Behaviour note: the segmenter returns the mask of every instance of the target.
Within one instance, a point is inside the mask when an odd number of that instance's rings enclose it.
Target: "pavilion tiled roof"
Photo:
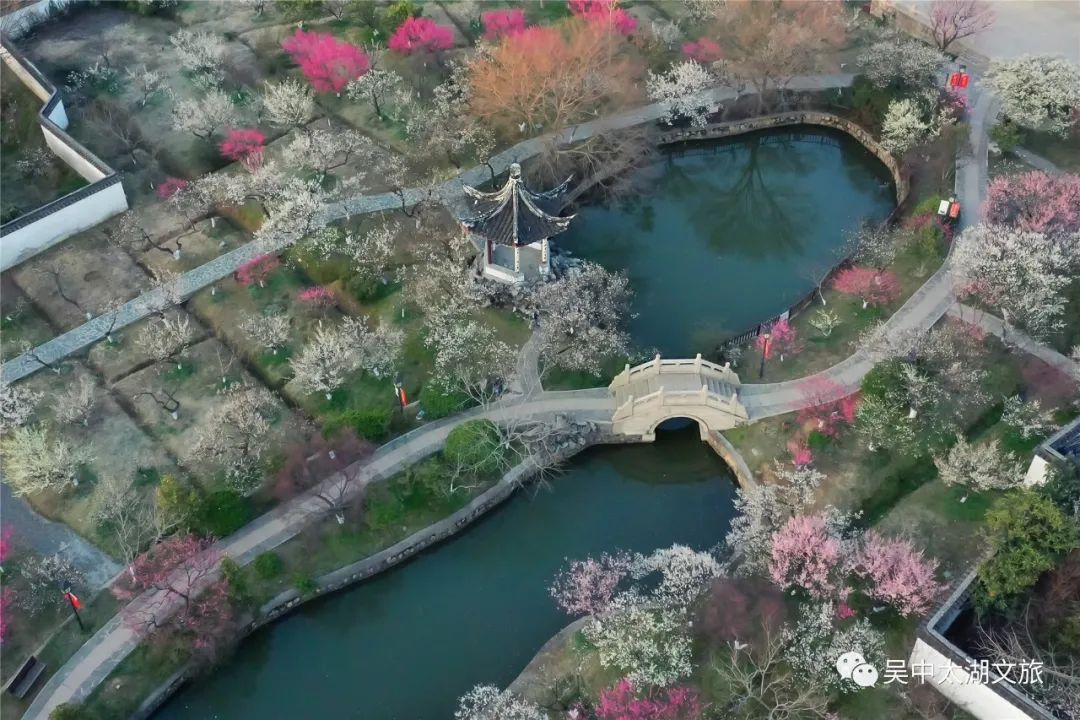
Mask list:
[[[511,164],[509,177],[505,185],[498,191],[484,192],[469,186],[463,188],[476,215],[462,222],[474,235],[489,239],[494,243],[512,246],[522,246],[551,237],[566,230],[573,216],[559,217],[557,213],[561,205],[560,198],[569,184],[569,178],[557,187],[545,192],[535,192],[528,189],[522,180],[520,165]]]

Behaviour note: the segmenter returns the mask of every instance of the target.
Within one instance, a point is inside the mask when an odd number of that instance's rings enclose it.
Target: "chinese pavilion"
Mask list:
[[[485,276],[502,282],[521,283],[537,274],[544,276],[550,272],[549,238],[566,230],[573,216],[559,217],[560,199],[571,179],[546,192],[533,192],[526,187],[522,178],[520,164],[510,164],[508,180],[502,188],[493,192],[484,192],[469,186],[463,188],[475,216],[463,221],[463,225],[482,249],[482,269]]]

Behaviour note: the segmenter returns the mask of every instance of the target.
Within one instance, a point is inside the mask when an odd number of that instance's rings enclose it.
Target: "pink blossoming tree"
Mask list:
[[[1051,175],[1040,170],[1027,173],[1004,176],[995,179],[990,183],[984,208],[987,222],[1013,226],[1022,230],[1047,234],[1066,234],[1080,231],[1080,174]]]
[[[820,515],[794,515],[773,535],[770,545],[769,577],[780,589],[800,588],[814,598],[822,599],[835,594],[838,588],[835,575],[840,559],[840,542],[830,531],[824,517]]]
[[[481,21],[485,31],[482,39],[489,41],[496,41],[506,37],[513,37],[524,31],[526,26],[526,19],[524,10],[520,8],[505,10],[495,10],[483,12],[481,16]]]
[[[890,272],[880,272],[871,268],[855,266],[841,270],[834,279],[833,283],[836,290],[841,293],[858,296],[863,302],[864,309],[870,304],[879,305],[888,303],[894,300],[899,296],[900,288],[895,275]]]
[[[623,678],[616,685],[601,692],[595,711],[596,720],[696,720],[701,717],[703,707],[695,690],[681,686],[640,692],[628,678]]]
[[[267,137],[257,129],[230,129],[219,146],[219,150],[223,156],[230,160],[241,162],[250,172],[261,166]]]
[[[325,309],[333,306],[336,302],[336,296],[333,290],[324,286],[314,286],[303,290],[298,293],[297,298],[299,302],[308,307],[316,309]]]
[[[722,59],[722,51],[720,45],[715,41],[707,37],[703,37],[695,41],[691,41],[682,45],[682,53],[687,59],[696,61],[702,64],[708,64],[716,61]]]
[[[939,563],[927,558],[906,539],[886,539],[871,529],[864,537],[862,545],[852,561],[852,571],[867,582],[864,593],[871,599],[889,604],[904,616],[921,615],[927,612],[944,587],[935,578]]]
[[[350,81],[358,79],[370,69],[371,63],[366,53],[359,47],[338,39],[327,33],[309,32],[298,29],[296,33],[282,42],[282,48],[300,68],[315,90],[321,92],[332,92],[339,94]]]
[[[422,53],[434,54],[449,49],[453,46],[453,32],[451,28],[439,25],[429,18],[409,16],[396,30],[388,41],[388,48],[403,55]]]
[[[813,453],[807,445],[805,439],[800,438],[790,440],[787,444],[787,448],[792,458],[793,464],[800,467],[812,464],[814,459]]]
[[[196,660],[212,660],[221,646],[233,637],[233,613],[226,582],[213,579],[220,556],[212,548],[212,541],[190,535],[176,535],[162,541],[135,559],[126,575],[113,585],[112,592],[118,599],[130,602],[122,611],[123,620],[132,628],[147,633],[152,641],[172,644],[179,641],[186,645]]]
[[[595,559],[574,560],[556,578],[549,590],[557,605],[566,613],[573,616],[598,614],[606,610],[611,602],[620,583],[628,575],[630,567],[630,559],[622,555],[609,555],[605,554]]]
[[[280,267],[280,262],[277,257],[271,254],[265,254],[256,257],[244,263],[237,268],[236,273],[237,282],[243,286],[248,287],[257,283],[259,287],[265,287],[265,282],[272,273]]]
[[[858,394],[847,394],[848,390],[838,383],[827,378],[813,377],[803,383],[802,395],[806,402],[797,419],[801,423],[813,422],[814,426],[812,429],[831,437],[837,436],[844,425],[851,425],[854,421],[859,401]]]
[[[569,0],[568,5],[571,12],[591,24],[608,27],[618,33],[625,36],[632,34],[637,27],[637,20],[623,9],[618,7],[618,0]]]
[[[804,348],[795,328],[791,326],[787,319],[777,321],[771,326],[767,338],[764,334],[757,337],[756,343],[759,350],[764,351],[767,343],[769,354],[778,354],[783,362],[785,355],[798,353]]]
[[[188,187],[188,181],[180,178],[170,177],[157,185],[155,192],[159,198],[168,199]]]

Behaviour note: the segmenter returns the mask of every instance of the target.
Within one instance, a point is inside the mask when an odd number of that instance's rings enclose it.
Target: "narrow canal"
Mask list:
[[[507,686],[545,642],[569,621],[552,603],[546,588],[566,559],[620,549],[643,552],[680,542],[704,550],[721,541],[731,518],[735,484],[725,465],[699,438],[696,425],[685,429],[659,433],[656,444],[592,448],[576,457],[547,487],[522,492],[457,538],[374,580],[311,604],[248,638],[226,665],[183,691],[155,716],[157,720],[263,720],[317,718],[381,720],[446,720],[452,716],[456,698],[479,682]]]
[[[670,357],[711,351],[718,343],[780,313],[811,290],[816,280],[842,259],[844,235],[866,221],[881,222],[895,206],[895,189],[887,169],[857,141],[838,131],[804,126],[671,147],[657,163],[640,171],[634,185],[648,190],[628,200],[609,205],[583,205],[567,232],[555,238],[559,246],[611,269],[625,269],[635,292],[630,330],[636,346],[645,350],[655,349]]]

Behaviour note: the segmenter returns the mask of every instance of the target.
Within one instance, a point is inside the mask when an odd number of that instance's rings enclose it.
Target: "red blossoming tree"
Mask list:
[[[894,300],[899,296],[900,288],[895,275],[890,272],[880,272],[875,269],[857,266],[844,269],[837,273],[833,282],[834,288],[841,293],[858,296],[863,302],[864,309],[870,304],[879,305],[888,303]]]
[[[314,286],[300,291],[297,296],[297,300],[302,304],[310,308],[317,309],[326,309],[336,304],[337,299],[334,291],[330,288],[323,286]]]
[[[1051,175],[1040,170],[1027,173],[997,177],[990,183],[985,204],[985,211],[987,222],[1017,227],[1022,230],[1047,234],[1075,233],[1080,231],[1080,175],[1074,174]]]
[[[276,478],[275,493],[283,502],[303,492],[312,491],[312,496],[323,503],[318,512],[325,512],[333,515],[338,524],[344,524],[346,510],[360,502],[363,464],[373,452],[373,446],[360,438],[350,429],[342,429],[328,439],[316,431],[306,442],[291,446],[286,452],[286,458]]]
[[[403,55],[422,53],[434,54],[449,49],[453,46],[453,32],[451,28],[439,25],[429,18],[409,16],[396,30],[388,41],[388,48]]]
[[[366,53],[360,48],[326,33],[308,32],[298,29],[296,33],[282,42],[282,48],[300,68],[302,72],[316,91],[340,93],[349,82],[359,78],[370,69],[371,63]]]
[[[682,54],[688,59],[704,64],[712,63],[722,58],[722,50],[718,43],[713,40],[706,37],[702,37],[696,41],[691,41],[682,45]]]
[[[515,36],[524,30],[526,26],[526,19],[524,10],[520,8],[515,9],[486,11],[481,14],[481,21],[485,31],[482,39],[489,41],[495,41],[507,37]]]
[[[931,32],[934,40],[940,50],[946,51],[953,42],[973,35],[988,29],[993,25],[996,15],[990,4],[981,0],[934,0],[931,7]]]
[[[800,438],[788,441],[787,448],[792,458],[793,464],[800,467],[811,464],[814,458],[813,453],[808,446],[805,439]]]
[[[265,282],[272,273],[280,267],[280,262],[275,255],[265,254],[256,257],[242,264],[236,269],[236,279],[242,286],[247,287],[257,283],[259,287],[265,287]]]
[[[241,162],[249,171],[253,171],[261,165],[267,137],[257,129],[230,129],[219,146],[219,150],[223,156],[230,160]]]
[[[645,691],[639,691],[628,678],[623,678],[616,685],[601,692],[595,711],[596,720],[696,720],[701,717],[703,708],[696,691],[690,688],[681,686],[666,688],[656,688]]]
[[[792,587],[799,587],[814,598],[822,599],[835,594],[838,588],[835,572],[840,564],[840,542],[830,531],[824,517],[820,515],[794,515],[773,535],[770,545],[769,577],[779,587],[785,590]]]
[[[862,545],[852,561],[852,571],[867,582],[864,592],[871,599],[887,603],[904,616],[921,615],[927,612],[943,589],[943,585],[936,580],[937,562],[927,558],[907,540],[885,538],[871,530],[864,536]]]
[[[568,7],[573,14],[582,18],[591,24],[608,28],[622,35],[631,35],[637,27],[637,20],[624,10],[618,7],[618,0],[569,0]]]

